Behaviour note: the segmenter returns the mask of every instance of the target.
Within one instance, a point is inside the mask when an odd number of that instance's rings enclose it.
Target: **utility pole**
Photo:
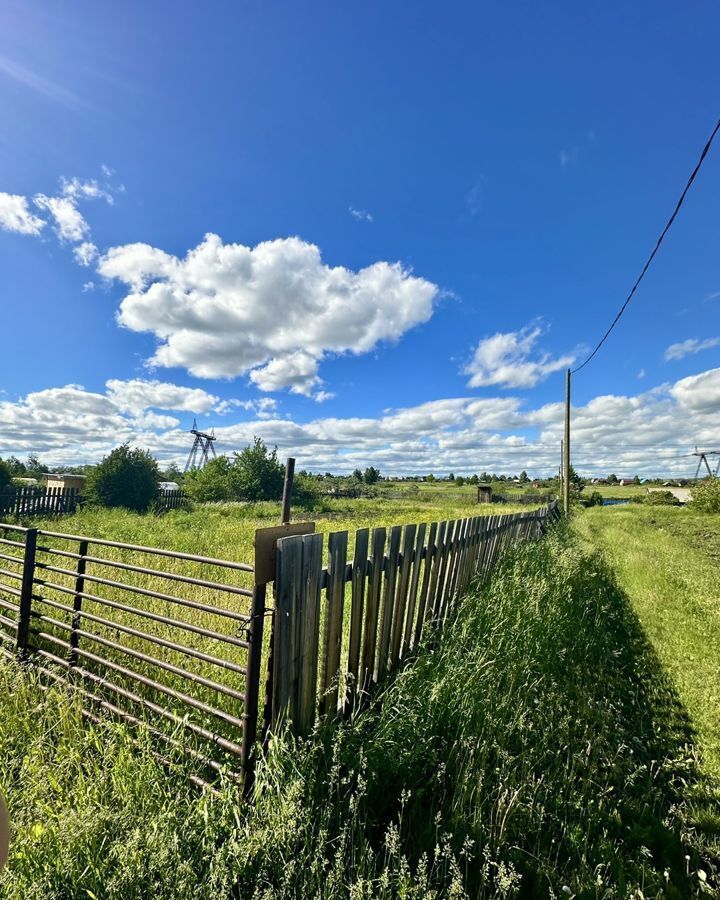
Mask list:
[[[563,502],[566,516],[569,516],[570,510],[570,403],[571,381],[571,371],[568,367],[566,377],[566,391],[565,414],[564,432],[563,455]]]
[[[564,482],[564,442],[561,438],[560,445],[560,460],[558,472],[559,476],[560,497],[563,498],[564,496],[564,490],[563,486]]]

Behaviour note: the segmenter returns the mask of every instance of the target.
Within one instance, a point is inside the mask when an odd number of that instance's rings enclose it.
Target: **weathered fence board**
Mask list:
[[[400,666],[431,631],[442,626],[475,580],[487,579],[512,542],[538,539],[560,514],[556,502],[544,509],[515,514],[360,530],[355,534],[352,561],[348,562],[349,533],[336,531],[327,538],[327,568],[323,569],[324,534],[303,533],[278,539],[274,554],[274,625],[271,639],[264,638],[267,575],[259,576],[256,567],[196,555],[7,524],[0,526],[0,654],[20,657],[52,681],[72,681],[84,700],[86,715],[95,722],[99,713],[111,714],[131,726],[146,724],[153,739],[164,746],[159,758],[183,752],[201,767],[191,780],[201,785],[222,771],[242,780],[246,791],[252,786],[259,723],[272,729],[288,722],[299,735],[309,732],[318,714],[328,719],[366,703],[376,684]],[[265,713],[260,717],[261,659],[268,659]],[[229,583],[232,572],[247,578],[249,585]],[[239,760],[239,771],[234,774],[232,758]]]
[[[361,640],[366,580],[368,567],[369,529],[360,529],[355,536],[355,547],[351,575],[351,602],[350,625],[348,647],[348,676],[356,687],[359,676],[359,671]]]
[[[537,539],[545,532],[548,520],[558,516],[556,503],[542,510],[484,518],[475,517],[417,526],[411,525],[373,529],[371,541],[365,528],[356,534],[353,564],[346,565],[347,532],[331,533],[328,539],[328,567],[320,572],[324,536],[303,537],[287,537],[280,542],[276,586],[276,615],[302,618],[301,660],[286,649],[285,626],[276,627],[278,677],[278,691],[290,691],[282,686],[292,680],[284,668],[298,669],[301,686],[299,707],[293,715],[291,703],[285,704],[295,732],[306,734],[312,726],[317,711],[325,717],[353,709],[420,643],[426,630],[440,627],[452,613],[474,580],[486,578],[512,543]],[[346,602],[350,618],[347,655],[344,666],[341,651]],[[322,612],[319,605],[319,584],[326,584],[326,602]],[[317,652],[317,636],[321,615],[323,639],[321,653]],[[320,703],[315,702],[316,679],[319,685]],[[296,563],[302,553],[302,566]],[[344,590],[349,581],[352,590]]]

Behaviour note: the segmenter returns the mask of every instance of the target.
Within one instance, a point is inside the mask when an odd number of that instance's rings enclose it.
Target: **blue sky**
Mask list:
[[[0,283],[3,297],[0,455],[36,453],[56,465],[95,460],[121,439],[149,447],[163,459],[184,459],[191,419],[218,430],[219,449],[230,452],[258,433],[310,468],[339,471],[373,463],[386,472],[552,471],[557,463],[564,367],[602,334],[635,279],[719,114],[717,54],[720,20],[711,2],[610,4],[332,3],[89,3],[5,2],[0,10]],[[693,444],[717,444],[720,395],[719,149],[714,147],[688,201],[620,327],[575,383],[578,467],[587,472],[690,471]]]

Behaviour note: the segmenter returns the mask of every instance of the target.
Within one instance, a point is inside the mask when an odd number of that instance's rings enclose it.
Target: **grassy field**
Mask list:
[[[251,611],[248,596],[116,568],[107,563],[88,563],[83,610],[80,664],[91,673],[84,678],[89,689],[98,683],[92,677],[109,678],[118,690],[138,693],[137,677],[151,680],[163,686],[140,685],[140,694],[163,707],[170,716],[189,717],[189,724],[182,741],[218,764],[238,767],[236,757],[211,746],[194,731],[199,727],[239,745],[242,741],[241,712],[246,683],[247,650],[238,643],[246,639],[246,623],[221,612],[246,615]],[[253,504],[218,504],[173,511],[163,516],[141,515],[119,510],[84,510],[72,516],[34,521],[42,528],[242,562],[252,562],[254,529],[279,522],[279,503]],[[351,554],[355,528],[457,518],[470,515],[511,511],[513,507],[464,505],[446,494],[431,501],[363,500],[327,500],[311,512],[294,509],[294,518],[312,518],[321,532],[349,529]],[[68,659],[75,577],[75,560],[40,551],[37,562],[56,567],[51,571],[39,567],[35,574],[44,581],[36,587],[33,611],[48,618],[32,623],[44,633],[35,643],[61,660]],[[121,564],[129,564],[251,590],[252,575],[208,565],[91,544],[90,555]],[[4,574],[0,581],[18,589],[22,547],[14,547],[15,562],[4,561],[3,568],[15,570],[16,577]],[[127,590],[106,580],[203,604],[203,609]],[[77,553],[79,543],[42,535],[39,546]],[[0,612],[16,620],[16,595],[0,593]],[[344,615],[341,660],[348,656],[350,615]],[[141,703],[126,698],[119,703],[134,716],[141,712]],[[261,669],[264,680],[269,650],[269,632],[266,628]],[[7,531],[7,538],[18,538],[17,532]],[[208,777],[202,763],[197,774]],[[163,722],[163,733],[175,727]],[[198,708],[197,701],[213,709]]]
[[[615,485],[597,485],[589,484],[584,487],[583,495],[588,496],[592,493],[596,492],[605,498],[626,499],[636,496],[644,496],[648,493],[646,485],[629,485],[625,486]]]
[[[0,880],[0,894],[8,900],[47,898],[287,898],[636,897],[682,897],[715,891],[718,821],[708,785],[698,768],[685,711],[673,685],[640,628],[624,593],[599,555],[561,529],[548,540],[519,549],[487,587],[471,596],[441,635],[386,687],[379,703],[333,732],[321,728],[303,745],[276,738],[259,773],[257,803],[242,807],[229,787],[218,797],[196,795],[177,772],[169,778],[148,752],[131,748],[121,728],[84,725],[73,697],[54,690],[46,693],[12,664],[0,664],[0,779],[7,793],[16,832],[9,866]]]
[[[254,504],[228,503],[197,505],[190,511],[174,510],[162,516],[143,515],[121,510],[85,509],[72,515],[23,523],[69,533],[86,535],[175,550],[242,562],[253,562],[253,534],[256,528],[278,524],[280,520],[280,503],[263,502]],[[454,519],[477,515],[491,515],[518,511],[525,507],[508,504],[482,505],[470,500],[448,497],[444,491],[434,490],[427,497],[403,499],[341,499],[323,498],[313,509],[292,508],[292,521],[315,521],[318,531],[325,533],[335,531]]]
[[[662,662],[671,674],[679,695],[692,719],[707,768],[716,776],[720,776],[720,594],[720,516],[693,512],[691,508],[631,506],[589,509],[576,517],[575,528],[588,540],[602,549],[621,586],[631,599],[633,608]]]

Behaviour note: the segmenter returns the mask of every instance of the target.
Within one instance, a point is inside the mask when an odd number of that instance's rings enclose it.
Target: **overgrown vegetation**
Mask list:
[[[693,489],[692,494],[692,505],[694,509],[707,513],[720,513],[720,478],[710,478],[697,484]]]
[[[277,447],[269,450],[263,441],[256,437],[252,445],[247,446],[239,453],[235,453],[232,459],[224,456],[211,460],[204,468],[187,473],[184,480],[184,488],[192,499],[199,501],[243,500],[253,502],[269,500],[279,500],[282,495],[284,475],[284,468],[278,460]]]
[[[63,897],[144,898],[316,897],[611,896],[686,896],[715,886],[715,855],[706,833],[720,825],[699,775],[687,717],[631,612],[626,598],[601,560],[560,531],[545,542],[519,549],[486,589],[465,603],[454,621],[386,688],[381,703],[334,731],[320,728],[306,744],[295,746],[278,737],[259,772],[257,804],[240,807],[230,787],[218,798],[197,796],[179,777],[165,775],[148,751],[134,751],[119,728],[84,725],[76,702],[53,690],[46,694],[12,665],[0,666],[0,776],[8,794],[16,830],[11,859],[0,885],[8,900]]]
[[[116,448],[96,466],[89,470],[84,490],[85,499],[91,505],[120,508],[143,512],[150,508],[158,496],[158,482],[160,477],[157,463],[150,453],[139,448],[132,448],[126,443]]]
[[[680,500],[669,490],[661,491],[660,490],[631,496],[630,501],[635,504],[642,504],[648,506],[681,506]]]

